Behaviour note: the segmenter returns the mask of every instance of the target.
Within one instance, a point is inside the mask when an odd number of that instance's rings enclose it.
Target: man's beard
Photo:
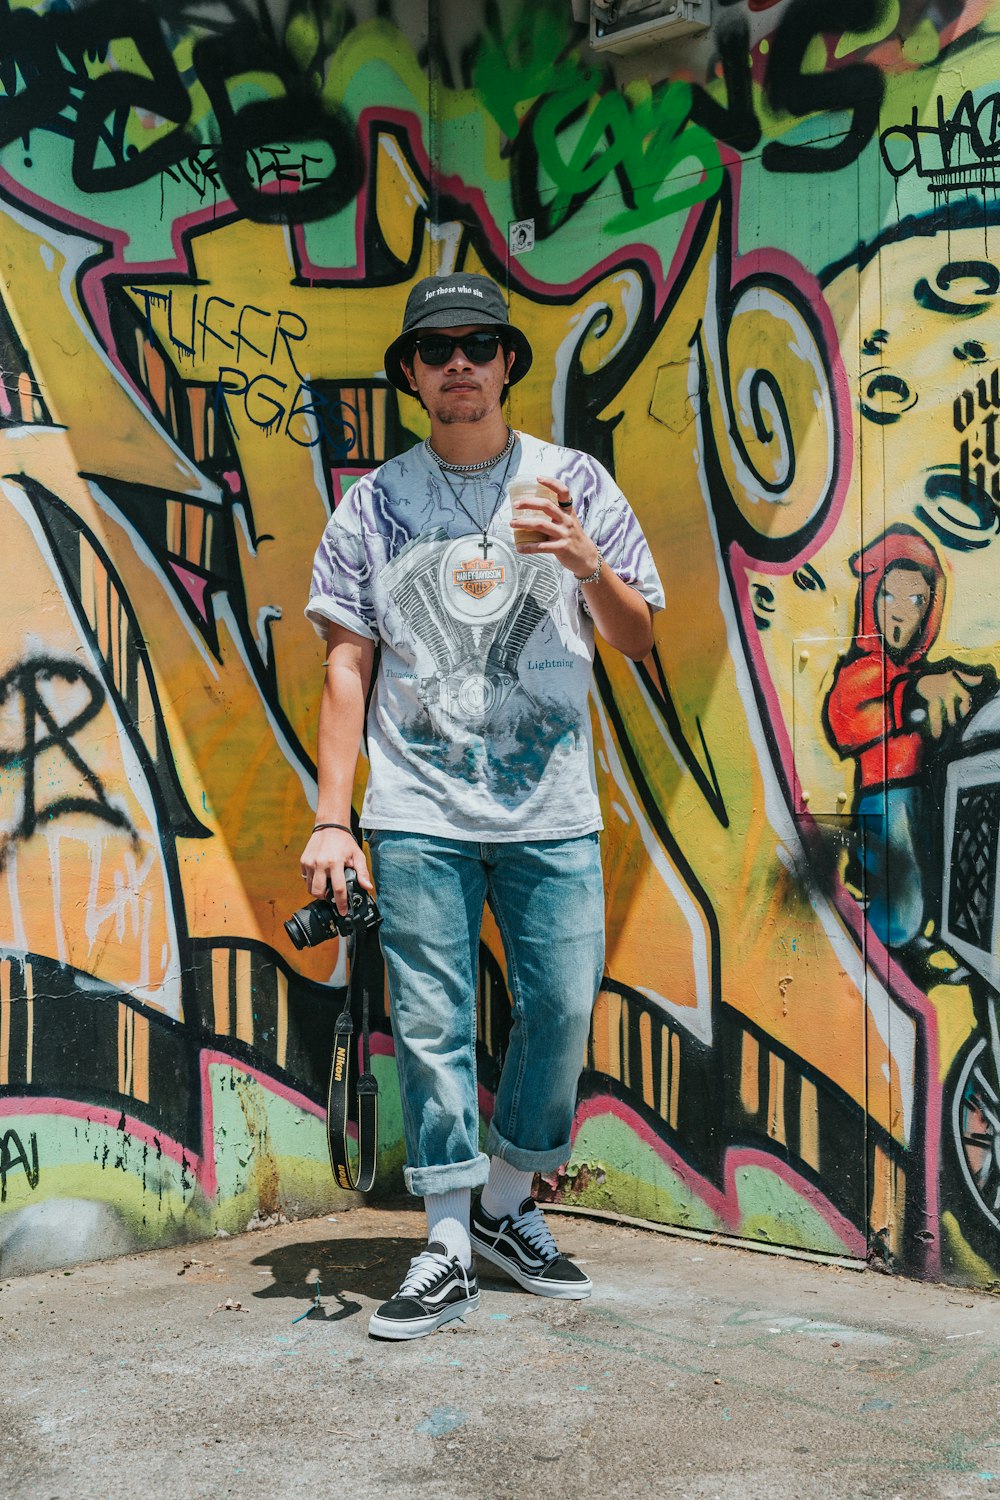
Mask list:
[[[490,407],[485,406],[471,410],[461,411],[448,408],[437,409],[433,414],[436,420],[443,425],[451,425],[461,423],[468,423],[472,424],[480,422],[489,415]]]

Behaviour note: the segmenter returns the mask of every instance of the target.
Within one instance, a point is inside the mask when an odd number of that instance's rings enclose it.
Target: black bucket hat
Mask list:
[[[410,291],[405,308],[402,332],[385,351],[384,366],[387,379],[399,390],[409,395],[414,394],[402,368],[401,358],[409,355],[416,336],[424,330],[472,325],[499,328],[504,345],[516,354],[509,376],[509,384],[516,384],[528,371],[532,362],[532,351],[526,336],[509,322],[505,300],[498,285],[486,275],[457,273],[421,279]]]

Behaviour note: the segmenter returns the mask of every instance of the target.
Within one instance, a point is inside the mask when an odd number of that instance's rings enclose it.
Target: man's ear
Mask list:
[[[516,352],[512,349],[505,351],[505,368],[504,385],[510,384],[510,374],[513,366],[516,360]]]
[[[413,392],[417,393],[417,385],[414,376],[412,366],[401,357],[400,360],[400,366]]]

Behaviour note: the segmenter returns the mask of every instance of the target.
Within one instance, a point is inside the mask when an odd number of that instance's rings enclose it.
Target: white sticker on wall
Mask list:
[[[534,218],[510,222],[508,234],[509,253],[513,255],[521,255],[533,250],[535,243],[535,233]]]

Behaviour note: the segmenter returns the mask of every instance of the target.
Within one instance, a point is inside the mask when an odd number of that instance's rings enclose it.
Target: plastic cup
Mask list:
[[[552,540],[548,533],[530,525],[531,520],[538,518],[538,511],[532,507],[532,501],[552,499],[552,493],[535,478],[519,478],[511,482],[508,488],[511,504],[511,526],[516,546]]]

